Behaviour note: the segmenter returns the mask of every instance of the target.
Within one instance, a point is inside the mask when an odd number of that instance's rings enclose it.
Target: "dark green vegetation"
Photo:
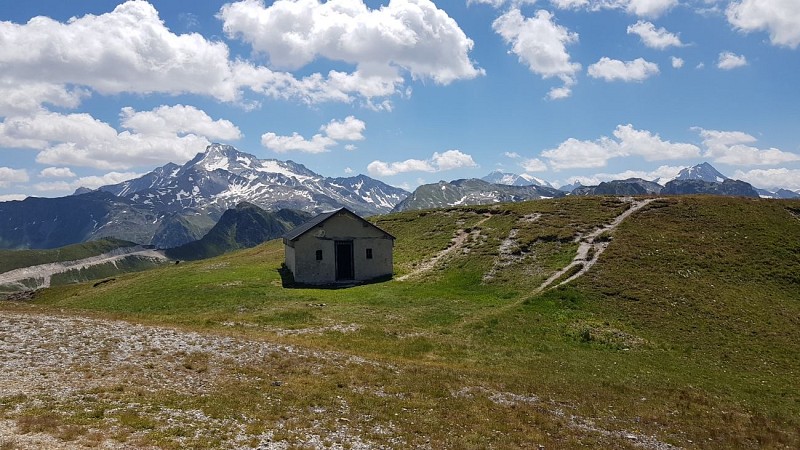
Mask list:
[[[578,448],[625,448],[656,441],[688,448],[799,448],[800,440],[800,202],[716,197],[680,197],[657,200],[631,216],[605,238],[612,241],[596,266],[572,284],[538,294],[532,293],[546,277],[572,260],[577,247],[573,238],[611,221],[629,205],[610,198],[571,197],[554,200],[395,214],[374,219],[378,225],[396,237],[396,273],[409,279],[336,290],[282,288],[278,271],[284,251],[278,241],[213,259],[121,276],[112,283],[61,287],[42,291],[32,307],[5,303],[1,308],[49,311],[56,309],[259,339],[366,358],[377,364],[356,366],[282,359],[263,366],[232,367],[210,395],[198,396],[111,386],[91,393],[96,408],[120,398],[154,411],[161,407],[201,411],[214,419],[257,417],[247,425],[250,434],[279,429],[273,439],[290,441],[311,428],[336,429],[346,423],[361,430],[389,429],[406,447],[457,448]],[[0,412],[26,426],[51,419],[59,430],[67,426],[104,429],[108,423],[85,413],[87,405],[54,404],[52,410],[13,409],[25,399],[0,397]],[[215,447],[213,441],[186,441],[186,431],[158,432],[146,413],[114,413],[114,417],[153,445]],[[446,248],[455,235],[465,240],[429,270],[420,271],[430,259]],[[367,432],[363,438],[389,446],[393,441],[379,432]],[[196,371],[208,364],[202,357],[187,358],[182,365]],[[331,411],[327,419],[310,420],[319,409]],[[269,382],[282,379],[280,390]]]
[[[164,252],[169,258],[181,260],[194,260],[214,257],[233,250],[253,247],[269,240],[278,238],[291,229],[309,219],[311,215],[305,212],[283,209],[276,212],[268,212],[256,206],[246,202],[242,202],[233,209],[227,210],[213,228],[202,238],[179,247],[168,249]]]
[[[98,240],[75,244],[55,249],[41,250],[0,250],[0,273],[5,272],[19,268],[55,262],[72,261],[99,255],[120,248],[133,246],[138,244],[113,238],[103,238]]]

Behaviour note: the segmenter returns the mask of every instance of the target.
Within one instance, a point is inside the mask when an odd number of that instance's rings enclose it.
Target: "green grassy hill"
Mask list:
[[[610,246],[586,275],[563,287],[537,292],[538,285],[573,259],[578,246],[575,238],[606,224],[630,206],[614,198],[569,197],[546,201],[399,213],[373,219],[396,238],[395,275],[409,278],[345,289],[289,289],[282,286],[279,270],[284,254],[279,240],[212,259],[125,275],[99,286],[67,286],[41,291],[33,305],[0,304],[6,310],[68,311],[290,344],[323,352],[333,351],[376,362],[356,367],[304,360],[227,369],[212,393],[201,397],[121,387],[92,393],[99,401],[124,400],[154,411],[164,406],[202,412],[217,419],[248,417],[247,435],[280,430],[273,440],[292,443],[314,428],[364,430],[362,438],[387,446],[445,448],[649,448],[800,448],[800,202],[712,197],[682,197],[657,200],[630,216],[607,237]],[[151,445],[214,447],[214,442],[134,423],[130,429]],[[86,419],[73,404],[53,405],[67,424],[105,429],[103,418]],[[455,235],[465,239],[429,269],[425,263],[447,248]],[[0,416],[20,418],[14,402],[0,400]],[[270,382],[278,377],[284,382],[279,391]],[[320,419],[313,411],[332,411]]]

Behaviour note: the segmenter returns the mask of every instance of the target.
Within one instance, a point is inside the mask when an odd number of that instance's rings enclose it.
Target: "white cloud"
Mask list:
[[[290,136],[280,136],[272,132],[265,133],[261,137],[262,146],[279,153],[298,151],[309,153],[321,153],[326,152],[341,141],[358,141],[364,139],[363,133],[366,128],[366,123],[352,116],[348,116],[342,121],[333,120],[319,128],[322,133],[315,134],[309,141],[295,132]],[[352,151],[356,149],[355,145],[349,144],[345,146],[345,150]]]
[[[142,174],[131,172],[119,173],[121,172],[110,172],[100,176],[92,176],[82,177],[68,182],[64,181],[38,183],[33,185],[33,188],[41,192],[72,192],[81,187],[95,189],[105,185],[115,184],[135,178],[140,177]]]
[[[747,65],[747,61],[745,55],[737,55],[731,52],[726,51],[719,54],[719,58],[718,60],[717,67],[724,70],[729,70]]]
[[[628,26],[627,31],[628,34],[635,34],[639,36],[642,41],[647,47],[662,50],[672,46],[679,47],[683,46],[679,37],[675,34],[668,32],[664,27],[656,29],[653,23],[640,20],[636,24]]]
[[[527,159],[520,162],[520,166],[527,172],[539,172],[547,170],[547,166],[544,162],[537,158],[533,158],[531,159]]]
[[[326,50],[310,48],[314,55],[358,65],[353,73],[332,70],[327,73],[311,73],[300,78],[240,59],[231,59],[229,47],[223,42],[210,40],[197,33],[175,34],[166,27],[155,8],[146,1],[126,1],[107,13],[73,18],[64,23],[45,17],[35,17],[24,24],[0,22],[3,44],[0,48],[0,115],[32,114],[41,111],[43,103],[75,109],[83,98],[95,92],[105,95],[132,93],[199,94],[251,108],[258,106],[258,101],[243,97],[246,91],[277,99],[296,100],[310,104],[322,102],[351,102],[360,97],[366,106],[381,109],[391,108],[391,102],[372,99],[402,93],[400,88],[405,81],[399,71],[405,69],[415,78],[431,79],[441,84],[484,74],[466,56],[473,46],[455,21],[428,1],[394,1],[389,6],[371,12],[358,0],[335,0],[324,4],[314,1],[297,2],[282,0],[267,8],[255,0],[226,5],[221,13],[229,32],[244,37],[253,37],[249,33],[266,33],[281,40],[285,37],[299,38],[283,46],[292,49],[286,56],[290,58],[304,45],[299,35],[285,26],[297,27],[319,19],[311,29],[316,35],[311,45],[326,46]],[[235,10],[276,11],[286,5],[328,11],[331,15],[322,19],[316,14],[294,21],[284,21],[282,27],[262,29],[255,24],[246,30],[238,30],[233,17]],[[255,15],[247,20],[256,21],[261,16]],[[347,15],[359,11],[356,18]],[[335,34],[340,40],[329,41]]]
[[[344,147],[345,150],[348,151],[355,151],[357,148],[358,147],[352,144],[346,144]]]
[[[546,158],[554,169],[587,168],[604,167],[610,159],[620,157],[639,156],[648,161],[678,159],[700,156],[700,149],[692,144],[678,143],[662,140],[659,135],[645,130],[635,130],[631,124],[617,126],[613,133],[615,140],[604,136],[594,141],[583,141],[572,138],[567,139],[556,148],[543,151],[541,155]]]
[[[684,64],[684,60],[682,58],[676,57],[672,56],[674,57],[671,57],[671,61],[672,67],[677,69],[682,68]]]
[[[509,157],[507,158],[515,159],[520,158],[520,155],[518,153],[514,152],[504,152],[504,156]]]
[[[637,58],[636,60],[624,62],[606,57],[602,57],[598,62],[593,64],[588,67],[588,74],[594,78],[601,78],[608,81],[640,82],[660,72],[657,64],[647,61],[642,58]]]
[[[178,105],[172,106],[162,105],[150,111],[144,111],[138,112],[129,107],[122,108],[120,116],[122,126],[139,134],[164,136],[194,134],[205,136],[209,139],[226,141],[237,140],[242,137],[240,130],[232,122],[223,119],[213,120],[206,112],[191,106]]]
[[[104,94],[135,92],[195,93],[209,95],[224,101],[234,101],[238,96],[238,88],[229,59],[228,47],[224,43],[209,41],[196,33],[177,35],[165,27],[154,6],[142,1],[129,1],[115,7],[110,13],[72,18],[65,24],[40,15],[21,25],[0,21],[0,33],[4,38],[4,44],[0,48],[0,62],[4,67],[5,75],[14,79],[64,86],[72,84],[86,86]]]
[[[74,108],[78,106],[82,99],[90,95],[87,90],[78,88],[68,88],[64,86],[52,83],[20,80],[6,76],[0,78],[0,116],[24,115],[43,110],[42,104],[47,104],[59,107]]]
[[[342,121],[331,120],[327,125],[324,125],[319,129],[332,139],[339,141],[358,141],[364,139],[363,133],[366,127],[366,123],[356,118],[353,116],[348,116]]]
[[[347,167],[344,169],[344,173],[349,175],[354,173],[354,170],[352,168],[348,167]]]
[[[583,141],[572,138],[570,138],[563,142],[556,148],[543,151],[541,155],[549,160],[550,165],[557,170],[575,168],[585,168],[604,167],[609,159],[620,155],[616,153],[615,143],[608,138],[604,137],[596,141]]]
[[[23,200],[28,197],[27,195],[23,194],[2,194],[4,195],[0,195],[0,202],[13,201],[19,201]]]
[[[404,161],[387,163],[379,160],[372,161],[367,167],[368,173],[373,176],[392,176],[401,173],[420,171],[423,172],[436,172],[435,168],[428,161],[416,159],[409,159]]]
[[[662,140],[658,134],[654,134],[645,130],[635,130],[631,124],[626,125],[619,125],[613,133],[618,141],[619,150],[624,156],[633,155],[641,156],[649,161],[690,158],[699,156],[700,150],[696,145],[684,143],[675,143],[668,141]]]
[[[678,4],[678,0],[619,0],[617,1],[612,1],[612,3],[620,4],[627,12],[642,17],[650,17],[654,18],[658,17]]]
[[[7,167],[0,167],[0,187],[6,187],[16,183],[23,183],[28,181],[29,177],[25,169],[14,169]]]
[[[736,179],[742,180],[760,188],[769,189],[777,189],[781,188],[788,189],[800,192],[800,169],[777,168],[775,169],[757,169],[746,171],[737,170],[733,176]]]
[[[551,0],[551,3],[558,8],[563,9],[587,9],[591,11],[596,11],[604,9],[622,9],[630,14],[643,17],[657,18],[667,11],[678,4],[678,0]]]
[[[232,138],[239,136],[239,130],[226,120],[213,121],[203,112],[195,108],[179,105],[175,107],[159,107],[147,112],[137,112],[130,108],[123,108],[121,115],[121,124],[128,129],[121,132],[88,114],[62,114],[51,112],[40,112],[33,115],[9,117],[0,123],[0,146],[38,150],[36,161],[43,164],[66,166],[81,166],[110,170],[161,164],[171,161],[186,161],[211,143],[201,132],[206,132],[214,139],[223,137]]]
[[[770,40],[773,45],[784,46],[794,49],[800,44],[800,8],[796,0],[744,0],[732,2],[728,7],[726,13],[729,23],[738,29],[747,32],[764,30],[770,34]]]
[[[663,165],[652,171],[642,171],[628,170],[617,173],[598,173],[591,176],[574,176],[567,179],[568,183],[572,184],[577,181],[586,186],[597,185],[602,182],[617,180],[623,180],[631,178],[639,178],[650,181],[661,181],[662,186],[665,180],[670,180],[676,177],[683,167],[677,166],[671,166]]]
[[[77,176],[70,168],[64,167],[48,167],[40,171],[39,177],[46,178],[73,178]]]
[[[699,133],[706,149],[703,156],[711,159],[715,162],[733,165],[773,165],[791,162],[800,161],[800,155],[780,150],[775,148],[761,149],[747,145],[754,143],[758,140],[751,135],[740,131],[726,131],[708,130],[696,127],[692,128]]]
[[[403,80],[398,75],[398,69],[406,70],[415,79],[429,79],[439,84],[447,84],[453,81],[474,78],[483,74],[483,70],[475,67],[468,55],[474,45],[453,19],[429,0],[395,0],[378,9],[370,9],[360,0],[331,0],[323,3],[315,0],[279,0],[265,7],[263,1],[245,0],[224,5],[218,16],[223,22],[223,29],[230,38],[238,38],[251,45],[254,50],[268,55],[271,65],[292,70],[301,68],[321,58],[353,64],[357,68],[351,76],[363,81],[374,78],[395,88]],[[382,85],[378,92],[386,92],[387,85]]]
[[[535,4],[538,0],[467,0],[467,5],[478,4],[486,4],[498,8],[505,6],[506,4],[510,4],[516,6],[527,4]]]
[[[458,150],[449,150],[442,153],[435,152],[432,157],[431,160],[432,165],[436,168],[436,171],[445,171],[459,168],[478,167],[471,155],[466,154]]]
[[[566,28],[555,23],[553,14],[545,10],[538,10],[533,17],[527,18],[522,15],[519,9],[513,8],[498,18],[493,23],[493,29],[503,38],[506,43],[511,45],[511,52],[518,56],[520,62],[528,66],[530,70],[545,79],[556,77],[563,81],[564,87],[555,88],[549,93],[549,98],[556,99],[568,97],[571,92],[570,87],[576,83],[576,73],[582,68],[579,63],[571,62],[566,46],[577,42],[579,38],[577,33],[571,32]]]
[[[396,162],[385,162],[378,160],[371,162],[367,167],[368,173],[373,176],[392,176],[400,173],[413,172],[430,172],[430,173],[461,168],[476,167],[477,165],[471,156],[458,150],[449,150],[442,153],[435,152],[430,159],[426,160],[412,159]]]
[[[321,134],[316,134],[309,140],[295,132],[290,136],[279,136],[272,132],[268,132],[261,136],[261,145],[278,153],[283,153],[291,151],[299,151],[309,153],[321,153],[329,151],[329,148],[337,144],[336,141]]]

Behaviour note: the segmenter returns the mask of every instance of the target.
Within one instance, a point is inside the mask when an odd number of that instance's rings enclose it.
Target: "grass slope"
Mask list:
[[[178,247],[168,249],[164,252],[172,259],[195,260],[209,258],[234,250],[253,247],[266,241],[280,237],[287,231],[310,218],[308,214],[301,211],[283,209],[276,212],[268,212],[257,206],[243,201],[233,209],[226,210],[220,219],[209,232],[200,239]]]
[[[132,242],[111,238],[104,238],[97,240],[76,244],[54,249],[42,250],[0,250],[0,273],[24,267],[49,263],[78,260],[102,254],[118,248],[128,247],[138,245]]]
[[[661,199],[629,217],[611,236],[612,244],[586,276],[567,286],[535,295],[531,293],[551,272],[567,264],[575,254],[574,237],[609,222],[629,205],[612,198],[572,198],[492,206],[407,212],[374,219],[396,238],[396,274],[410,273],[445,248],[459,230],[471,233],[467,243],[430,270],[404,282],[394,281],[339,290],[282,288],[278,271],[284,254],[278,240],[213,259],[126,275],[97,287],[69,286],[44,291],[33,305],[4,304],[2,308],[24,310],[62,310],[287,343],[321,351],[336,351],[377,362],[357,367],[284,360],[262,366],[229,367],[208,396],[188,396],[165,388],[161,393],[114,386],[91,394],[101,402],[136,402],[145,411],[165,407],[200,411],[214,419],[249,417],[247,436],[272,431],[274,440],[298,444],[311,429],[337,430],[347,423],[377,445],[441,448],[599,447],[612,448],[665,448],[666,444],[690,448],[800,448],[800,345],[800,202],[691,197]],[[220,444],[209,437],[189,440],[180,431],[158,430],[144,416],[117,437],[138,436],[147,445],[213,447]],[[58,402],[56,427],[109,428],[104,418],[86,418],[79,403]],[[21,422],[44,414],[28,399],[0,399],[0,413]],[[285,384],[279,391],[268,383],[278,376]]]

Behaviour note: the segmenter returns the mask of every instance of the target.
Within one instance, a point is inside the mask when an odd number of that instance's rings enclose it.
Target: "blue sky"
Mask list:
[[[405,189],[440,180],[483,176],[493,170],[527,173],[559,185],[578,180],[586,184],[633,175],[652,179],[673,177],[680,168],[707,161],[726,174],[764,188],[800,188],[800,4],[795,0],[467,0],[433,2],[426,0],[306,0],[203,2],[166,1],[16,2],[0,0],[0,200],[69,195],[79,186],[96,187],[137,176],[169,161],[182,164],[211,142],[224,142],[262,158],[292,159],[327,177],[363,173]]]

